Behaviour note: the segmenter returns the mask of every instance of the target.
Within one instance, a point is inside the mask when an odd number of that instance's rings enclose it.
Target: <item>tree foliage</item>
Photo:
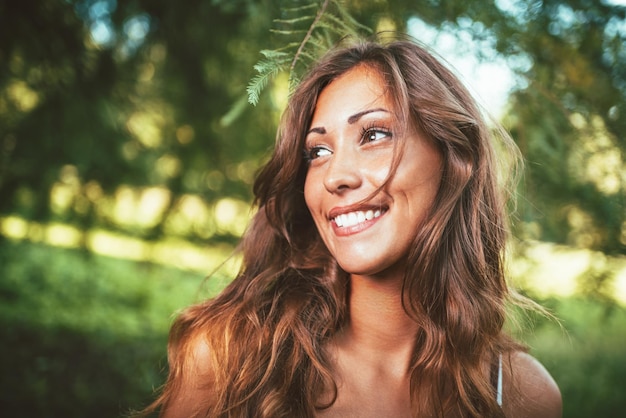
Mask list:
[[[419,18],[435,29],[482,40],[509,61],[519,77],[505,120],[528,161],[517,226],[519,236],[561,242],[621,254],[625,252],[626,230],[624,155],[626,123],[626,8],[607,1],[573,0],[423,1],[256,0],[168,2],[164,1],[66,0],[0,1],[0,216],[15,214],[33,220],[71,222],[83,228],[102,227],[151,238],[174,234],[197,240],[235,240],[237,235],[215,221],[218,204],[226,198],[249,201],[250,182],[272,143],[285,92],[320,54],[344,36],[391,28],[404,31],[410,18]],[[153,210],[149,219],[136,209],[130,210],[119,203],[124,196]]]
[[[224,126],[220,120],[240,94],[251,73],[254,56],[260,48],[254,41],[256,34],[268,32],[269,18],[276,11],[269,2],[219,2],[191,1],[182,6],[167,2],[126,2],[83,0],[75,1],[45,0],[38,2],[4,2],[0,8],[1,16],[12,16],[2,26],[0,97],[0,140],[2,144],[2,169],[0,173],[0,211],[4,214],[16,213],[33,220],[57,220],[76,223],[86,228],[97,226],[154,238],[172,232],[172,213],[184,211],[190,196],[199,196],[210,205],[225,195],[248,200],[250,182],[255,169],[272,142],[275,119],[265,117],[275,111],[269,102],[249,117],[242,117],[237,127]],[[135,200],[141,200],[147,188],[157,188],[165,196],[158,204],[161,208],[155,219],[139,228],[131,222],[122,223],[116,213],[126,210],[115,203],[117,198],[128,191],[129,186]],[[180,232],[188,238],[233,239],[211,226],[191,225]]]

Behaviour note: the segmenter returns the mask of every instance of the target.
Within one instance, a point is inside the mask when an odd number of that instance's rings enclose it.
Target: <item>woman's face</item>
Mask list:
[[[304,187],[305,200],[320,234],[330,252],[345,271],[352,274],[377,275],[404,260],[418,228],[425,217],[436,195],[441,178],[441,155],[431,141],[409,129],[400,129],[396,124],[394,104],[385,89],[385,83],[378,71],[366,65],[359,65],[336,79],[321,91],[305,141],[305,150],[310,161]],[[366,201],[385,181],[391,168],[396,142],[402,155],[396,173],[385,188]]]

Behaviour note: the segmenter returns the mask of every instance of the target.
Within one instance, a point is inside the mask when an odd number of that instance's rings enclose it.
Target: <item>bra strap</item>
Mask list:
[[[503,354],[499,353],[497,363],[495,361],[491,368],[491,384],[494,389],[497,403],[501,408],[503,404],[503,384],[502,361],[502,355]]]

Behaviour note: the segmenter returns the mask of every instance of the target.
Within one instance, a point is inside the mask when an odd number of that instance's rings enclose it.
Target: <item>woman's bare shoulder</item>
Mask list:
[[[206,411],[214,394],[214,385],[215,363],[214,354],[205,338],[197,336],[188,341],[182,353],[176,353],[184,358],[180,365],[178,381],[176,387],[172,387],[167,401],[163,408],[161,416],[165,418],[183,418],[199,416],[204,416],[203,411]]]
[[[562,414],[562,400],[560,391],[555,381],[548,371],[539,361],[529,354],[519,351],[503,356],[503,367],[504,387],[503,406],[506,416],[510,418],[560,418]]]

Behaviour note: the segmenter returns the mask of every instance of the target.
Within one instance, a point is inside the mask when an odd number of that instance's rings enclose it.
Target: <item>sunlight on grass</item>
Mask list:
[[[51,223],[45,230],[46,235],[45,240],[47,244],[54,246],[69,248],[74,248],[79,246],[83,234],[76,228],[67,224]]]
[[[96,230],[88,234],[87,244],[88,248],[100,255],[105,255],[113,257],[138,261],[146,260],[149,253],[148,244],[142,240],[108,232],[100,230]]]
[[[233,255],[233,247],[223,244],[204,247],[192,244],[181,239],[169,238],[160,241],[150,242],[120,234],[98,229],[92,230],[85,233],[70,225],[58,223],[53,223],[46,225],[34,222],[29,222],[17,217],[0,218],[0,233],[5,236],[17,240],[25,240],[33,242],[40,242],[53,246],[67,248],[78,248],[84,243],[87,249],[96,254],[127,260],[150,262],[180,269],[201,272],[207,274],[217,269],[233,278],[240,266],[240,258]]]
[[[22,239],[26,238],[28,231],[28,222],[18,217],[12,216],[0,219],[0,230],[2,234],[15,239]]]
[[[230,277],[234,277],[239,269],[240,263],[239,257],[232,256],[233,248],[227,245],[215,245],[206,248],[193,245],[185,241],[178,239],[169,239],[155,243],[150,249],[149,261],[156,263],[163,264],[185,270],[191,270],[200,271],[208,273],[218,268]]]

